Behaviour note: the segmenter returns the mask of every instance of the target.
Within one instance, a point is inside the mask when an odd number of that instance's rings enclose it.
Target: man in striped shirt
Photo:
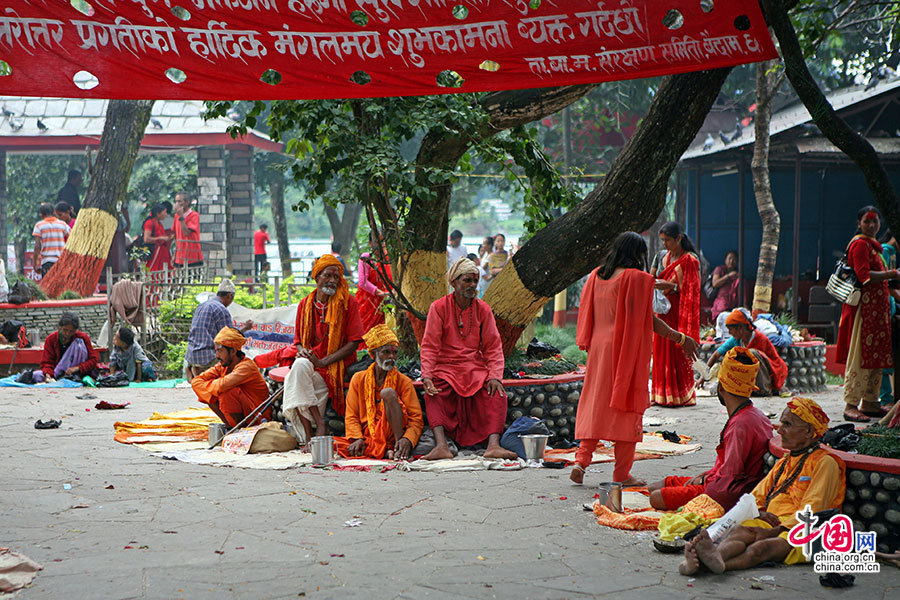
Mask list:
[[[34,265],[40,265],[43,277],[49,270],[58,260],[65,245],[66,238],[70,232],[69,226],[54,216],[54,208],[48,204],[42,204],[38,212],[42,218],[35,226],[33,232],[35,239],[35,246],[33,255]]]

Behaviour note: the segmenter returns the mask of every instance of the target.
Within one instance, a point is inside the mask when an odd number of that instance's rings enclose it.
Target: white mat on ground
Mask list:
[[[201,449],[155,452],[154,456],[166,459],[200,465],[223,466],[252,469],[260,469],[281,470],[312,464],[312,457],[310,453],[297,450],[283,452],[263,454],[249,454],[243,455],[227,453],[217,448],[212,450]]]
[[[636,447],[636,453],[643,454],[656,454],[666,456],[676,456],[696,452],[702,448],[702,443],[677,444],[669,442],[660,437],[648,434],[643,434],[643,441],[638,443]],[[614,462],[614,457],[611,453],[594,452],[592,459],[592,464]],[[545,459],[575,461],[576,449],[568,453],[557,453],[545,455]]]
[[[482,456],[469,456],[459,456],[453,459],[430,461],[419,460],[411,462],[403,462],[397,468],[404,471],[433,472],[446,472],[492,470],[521,470],[526,463],[519,458],[515,461],[496,459],[486,459]]]

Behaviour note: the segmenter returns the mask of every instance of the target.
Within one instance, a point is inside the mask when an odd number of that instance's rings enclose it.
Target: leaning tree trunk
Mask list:
[[[269,182],[271,210],[278,248],[281,266],[282,278],[292,276],[292,266],[286,222],[284,203],[284,184],[280,171],[271,177]]]
[[[434,182],[432,168],[453,169],[472,145],[481,139],[486,139],[504,130],[525,124],[555,113],[587,94],[595,85],[560,87],[505,91],[487,94],[479,103],[489,116],[488,124],[478,133],[478,139],[464,139],[442,127],[429,131],[423,140],[418,153],[416,176],[419,184],[432,190],[434,194],[428,201],[414,199],[405,220],[404,267],[400,289],[418,314],[425,315],[433,301],[448,293],[446,278],[446,244],[449,220],[449,206],[452,193],[452,182],[450,178]],[[412,313],[407,313],[420,342],[424,330],[424,322]]]
[[[484,298],[493,309],[506,353],[511,351],[522,331],[536,316],[549,299],[598,265],[615,236],[626,230],[642,231],[651,225],[664,205],[668,181],[672,171],[700,128],[731,68],[668,76],[663,80],[645,117],[616,160],[606,178],[575,207],[538,232],[519,249],[490,286]]]
[[[865,138],[855,132],[835,111],[816,83],[808,69],[794,28],[787,11],[796,4],[796,0],[761,0],[767,21],[777,37],[788,78],[818,128],[829,140],[856,163],[863,175],[870,190],[892,231],[900,231],[900,197],[894,187],[875,150]]]
[[[341,256],[345,258],[349,257],[353,242],[355,238],[360,216],[363,206],[359,203],[348,203],[343,205],[341,216],[338,216],[337,210],[331,206],[325,205],[326,214],[331,228],[334,241],[342,244]]]
[[[757,275],[754,290],[752,309],[754,315],[771,312],[772,287],[780,233],[780,216],[775,206],[770,183],[769,171],[770,125],[772,110],[771,102],[781,80],[771,71],[778,62],[773,60],[756,64],[756,81],[756,116],[754,125],[755,133],[754,151],[751,166],[753,184],[757,207],[763,228],[759,254]]]
[[[83,206],[79,212],[75,224],[60,258],[40,284],[49,296],[55,297],[65,290],[71,289],[83,296],[92,295],[97,285],[117,227],[116,205],[124,199],[142,138],[150,117],[153,100],[110,100],[99,149]]]

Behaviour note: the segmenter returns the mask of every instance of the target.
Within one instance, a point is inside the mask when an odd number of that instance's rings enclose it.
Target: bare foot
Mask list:
[[[570,480],[574,483],[578,485],[582,485],[585,472],[585,468],[578,464],[574,465],[570,474]]]
[[[647,485],[645,481],[640,479],[633,476],[631,476],[620,484],[624,487],[644,487]]]
[[[679,574],[687,576],[695,574],[699,569],[700,565],[695,546],[695,540],[690,540],[686,545],[684,551],[684,561],[679,566]]]
[[[447,459],[452,459],[453,457],[448,445],[440,445],[442,446],[437,446],[433,449],[427,454],[422,457],[422,460],[430,460],[428,461]]]
[[[695,547],[698,558],[708,569],[714,573],[719,574],[723,573],[725,569],[724,563],[717,549],[711,540],[706,530],[702,530],[696,537],[694,541],[696,542]]]
[[[483,454],[484,458],[510,460],[518,460],[518,455],[514,452],[506,449],[498,445],[489,445]]]
[[[316,422],[316,436],[326,436],[331,434],[324,420]]]

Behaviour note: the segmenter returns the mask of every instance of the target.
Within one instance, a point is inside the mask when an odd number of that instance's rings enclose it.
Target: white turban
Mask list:
[[[455,262],[450,268],[447,274],[448,283],[452,284],[456,279],[463,275],[471,273],[474,274],[479,274],[480,270],[476,264],[468,258],[462,257]]]
[[[225,279],[221,280],[218,287],[218,293],[226,293],[235,294],[236,290],[235,286],[231,279]]]

